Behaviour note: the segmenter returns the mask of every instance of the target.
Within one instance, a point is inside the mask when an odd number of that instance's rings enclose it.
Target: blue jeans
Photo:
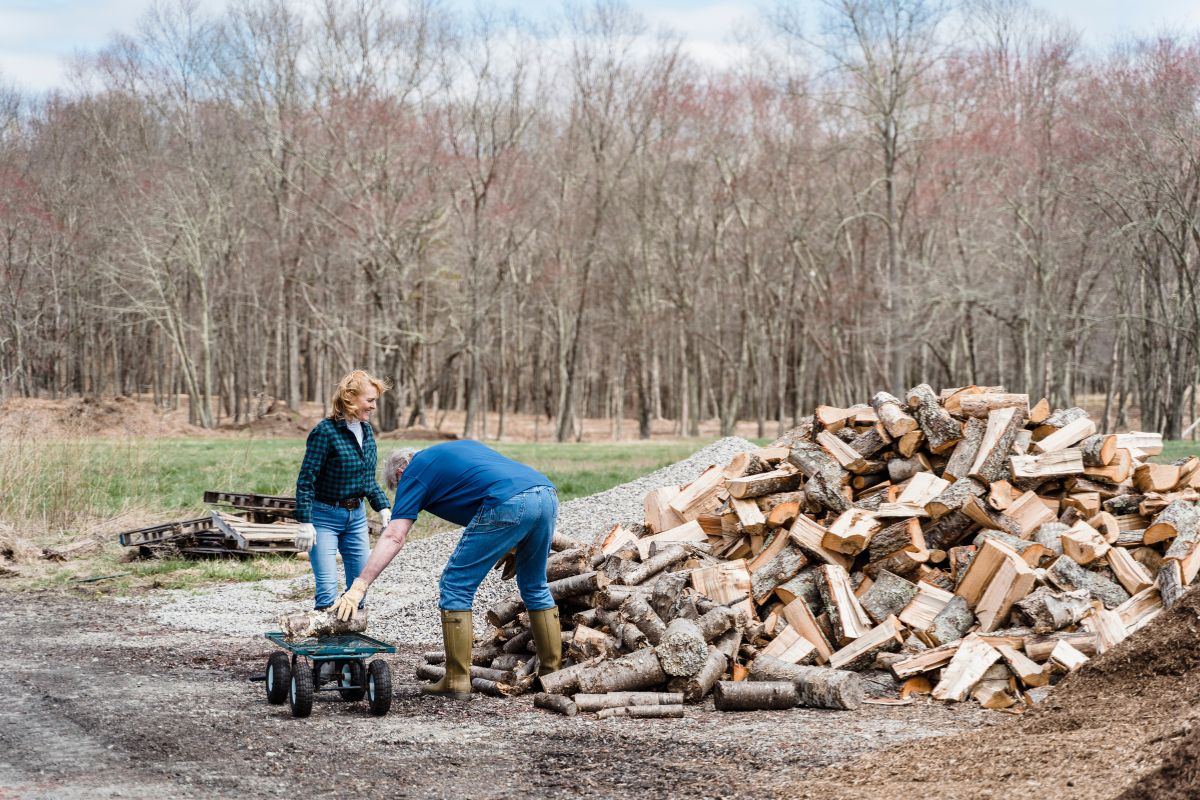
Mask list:
[[[478,512],[464,531],[441,576],[439,608],[449,611],[471,611],[477,589],[488,572],[505,553],[516,547],[516,579],[521,596],[528,610],[544,610],[555,607],[555,603],[548,589],[546,566],[555,525],[558,506],[557,494],[552,486],[538,486],[520,493],[502,503]]]
[[[317,533],[309,554],[316,584],[315,607],[319,609],[332,605],[337,598],[338,580],[336,562],[337,553],[341,552],[345,574],[346,588],[359,576],[367,561],[370,549],[365,502],[353,511],[314,500],[312,507],[312,521]],[[365,606],[365,600],[359,607]]]

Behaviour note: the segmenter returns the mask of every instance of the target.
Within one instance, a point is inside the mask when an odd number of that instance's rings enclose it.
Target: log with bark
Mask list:
[[[715,707],[718,711],[783,710],[795,707],[798,702],[798,695],[794,684],[787,681],[746,681],[742,682],[722,681],[716,684],[713,694]]]

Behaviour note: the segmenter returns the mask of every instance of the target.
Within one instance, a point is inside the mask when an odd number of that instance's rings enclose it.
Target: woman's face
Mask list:
[[[378,392],[374,386],[368,383],[364,390],[359,396],[357,405],[359,410],[356,419],[362,421],[367,421],[372,413],[376,410],[378,398]]]

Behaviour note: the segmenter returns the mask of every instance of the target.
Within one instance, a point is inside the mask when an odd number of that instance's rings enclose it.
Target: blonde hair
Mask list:
[[[365,390],[368,385],[372,385],[381,396],[389,387],[386,381],[374,376],[363,370],[354,370],[341,379],[336,388],[331,401],[332,410],[329,418],[336,420],[343,420],[357,417],[359,409],[357,399]]]

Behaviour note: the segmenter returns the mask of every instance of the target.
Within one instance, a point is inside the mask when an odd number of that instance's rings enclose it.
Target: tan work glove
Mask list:
[[[340,621],[347,622],[357,613],[359,605],[363,599],[368,588],[368,584],[360,578],[356,578],[349,589],[338,599],[331,609]]]
[[[387,527],[391,520],[391,508],[384,508],[378,512],[383,529]]]
[[[312,547],[315,540],[316,529],[312,523],[299,523],[297,530],[297,534],[295,540],[295,546],[298,551],[305,552],[309,551]]]

